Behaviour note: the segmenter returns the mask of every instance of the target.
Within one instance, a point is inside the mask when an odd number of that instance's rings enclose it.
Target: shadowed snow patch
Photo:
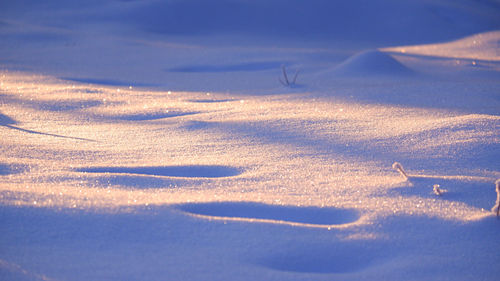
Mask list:
[[[114,174],[112,175],[99,176],[95,178],[90,178],[88,181],[98,186],[102,186],[113,185],[119,186],[123,188],[137,188],[141,189],[154,188],[174,188],[186,185],[186,179],[176,179],[161,177],[153,177],[146,175],[125,174],[121,174],[117,175]]]
[[[330,226],[347,224],[354,222],[359,219],[359,213],[353,210],[331,208],[286,206],[268,205],[259,203],[247,202],[214,202],[212,203],[197,203],[178,205],[177,208],[182,211],[191,214],[214,219],[252,221],[274,223],[282,223],[295,225],[314,226]]]
[[[387,253],[381,245],[371,243],[353,242],[340,242],[336,243],[328,243],[312,242],[305,245],[303,244],[298,246],[294,245],[283,250],[279,250],[268,256],[262,258],[255,262],[259,265],[276,270],[283,271],[309,273],[350,273],[360,271],[383,261],[386,257],[383,256]]]
[[[114,119],[130,121],[144,121],[161,119],[166,118],[170,118],[188,115],[192,115],[200,113],[199,112],[195,112],[173,111],[167,111],[169,112],[164,112],[144,113],[128,114],[124,115],[120,115],[112,117]]]
[[[217,126],[219,124],[215,122],[211,122],[201,121],[192,120],[187,122],[186,123],[183,127],[184,129],[189,130],[198,130],[209,129]]]
[[[102,105],[102,101],[92,100],[86,101],[37,101],[35,104],[34,102],[32,107],[42,110],[55,111],[68,111],[88,108],[97,106]]]
[[[219,103],[228,102],[237,101],[233,99],[192,99],[187,101],[197,103]]]
[[[127,86],[144,87],[148,87],[157,86],[153,84],[141,83],[131,82],[116,80],[109,79],[91,78],[87,78],[65,77],[61,77],[62,80],[64,80],[82,83],[89,84],[101,85],[112,86]]]
[[[91,173],[104,173],[127,174],[133,174],[157,176],[177,177],[200,178],[215,178],[235,176],[241,174],[241,170],[235,167],[214,165],[189,165],[187,166],[148,166],[126,167],[91,167],[75,169],[77,170],[75,171]]]
[[[2,163],[0,163],[0,175],[7,175],[21,173],[27,170],[28,168],[27,166],[23,165],[10,165]]]
[[[11,125],[18,123],[13,119],[8,116],[1,113],[0,114],[0,126]]]
[[[177,67],[168,69],[167,71],[172,72],[202,73],[232,72],[242,72],[263,71],[267,70],[278,69],[282,64],[282,62],[269,61],[271,62],[255,62],[235,64],[223,65],[193,65]]]

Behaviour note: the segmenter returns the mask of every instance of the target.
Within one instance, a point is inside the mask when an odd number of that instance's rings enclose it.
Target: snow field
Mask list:
[[[33,280],[46,278],[78,280],[135,279],[168,276],[174,279],[198,280],[204,276],[227,279],[257,276],[271,280],[330,279],[335,276],[348,280],[383,278],[425,279],[431,274],[438,279],[460,274],[463,280],[478,276],[486,281],[498,273],[494,263],[497,225],[490,209],[495,200],[494,181],[499,175],[494,168],[498,143],[498,117],[494,115],[461,113],[454,111],[362,103],[331,97],[301,93],[252,97],[213,93],[161,92],[133,88],[77,84],[42,76],[3,71],[2,76],[2,184],[2,220],[6,230],[2,234],[2,275]],[[395,160],[402,162],[409,176],[408,182],[390,167]],[[437,184],[448,191],[437,197],[431,188]],[[469,238],[482,236],[480,245]]]
[[[460,280],[498,280],[499,222],[494,210],[498,203],[500,108],[499,4],[495,1],[450,0],[430,1],[231,0],[51,1],[20,0],[0,2],[0,280]],[[298,70],[297,84],[287,88],[278,82],[285,67],[291,80]]]

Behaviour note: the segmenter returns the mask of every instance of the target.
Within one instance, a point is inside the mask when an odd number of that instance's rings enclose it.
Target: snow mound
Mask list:
[[[376,50],[371,50],[359,53],[352,56],[337,66],[333,71],[335,75],[344,76],[357,76],[372,75],[377,76],[384,75],[382,76],[391,75],[404,76],[411,75],[413,71],[386,53]]]

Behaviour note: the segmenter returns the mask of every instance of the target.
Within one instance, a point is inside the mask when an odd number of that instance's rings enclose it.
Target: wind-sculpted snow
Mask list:
[[[214,202],[212,203],[202,203],[178,205],[176,207],[184,212],[211,219],[232,220],[251,221],[271,223],[282,223],[300,226],[325,227],[331,227],[348,224],[354,222],[359,218],[359,214],[354,210],[344,209],[288,206],[280,206],[268,205],[251,202]]]
[[[382,50],[404,55],[418,55],[438,58],[438,57],[454,59],[470,60],[471,62],[486,63],[489,61],[500,61],[500,54],[498,51],[498,42],[500,39],[500,31],[492,31],[466,37],[450,42],[439,43],[413,46],[387,47]]]
[[[470,114],[436,108],[433,102],[424,107],[398,106],[382,102],[373,104],[337,98],[330,95],[292,94],[246,96],[218,93],[166,92],[67,83],[38,76],[3,72],[1,76],[0,177],[0,219],[2,223],[0,259],[9,265],[5,276],[23,276],[10,265],[18,265],[25,272],[62,280],[158,279],[159,275],[181,280],[188,273],[201,280],[208,276],[226,280],[274,277],[279,280],[383,279],[403,279],[410,271],[421,279],[453,277],[458,280],[469,280],[478,277],[487,280],[496,275],[496,220],[490,210],[495,202],[494,182],[498,176],[496,165],[498,157],[497,139],[498,115]],[[59,110],[37,105],[46,103],[100,101],[97,106]],[[379,92],[383,83],[338,91],[358,96]],[[434,252],[459,258],[440,260],[441,265],[459,270],[457,274],[435,269]],[[198,113],[140,121],[137,116],[157,117],[167,112]],[[409,181],[401,177],[391,166],[396,160],[404,165]],[[444,192],[440,197],[431,190],[437,183]],[[474,89],[494,90],[495,86],[475,85]],[[246,278],[242,273],[251,271],[253,276]],[[399,88],[382,88],[382,91],[395,91]],[[416,86],[425,84],[419,80],[413,80]],[[196,266],[204,271],[192,272]]]
[[[494,1],[420,1],[236,0],[128,1],[0,1],[0,253],[0,280],[347,280],[495,280],[499,279],[497,197],[500,121],[498,31],[483,33],[446,43],[442,41],[499,28],[499,5]]]
[[[140,280],[166,276],[178,279],[187,274],[200,280],[212,275],[224,279],[247,279],[243,272],[251,272],[251,278],[257,276],[274,276],[278,279],[302,280],[306,279],[329,280],[340,278],[344,280],[357,280],[364,278],[404,277],[411,274],[420,280],[430,276],[444,278],[455,273],[460,274],[457,280],[479,279],[490,280],[495,273],[483,259],[496,257],[495,248],[479,241],[493,241],[497,236],[496,218],[466,224],[420,216],[391,216],[376,224],[344,229],[324,229],[297,227],[279,224],[258,224],[243,222],[210,221],[187,217],[168,207],[157,207],[139,208],[113,213],[105,213],[76,210],[57,210],[49,208],[20,208],[3,206],[0,210],[2,258],[0,276],[45,276],[47,281],[52,279],[90,280],[125,279]],[[438,248],[440,256],[454,256],[458,253],[467,255],[467,267],[459,258],[439,260],[429,259],[429,255],[434,256]],[[445,265],[453,268],[452,273],[441,268]],[[436,266],[440,269],[432,273],[426,272]],[[18,257],[20,250],[30,255]],[[203,272],[193,271],[193,267],[203,268]],[[50,245],[50,251],[45,249]]]

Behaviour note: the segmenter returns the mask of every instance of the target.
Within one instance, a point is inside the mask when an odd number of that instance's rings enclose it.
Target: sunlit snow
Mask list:
[[[18,5],[6,5],[0,19],[0,33],[8,38],[0,46],[0,178],[0,280],[496,280],[500,274],[498,263],[500,221],[496,218],[500,147],[500,33],[479,26],[500,26],[483,3],[476,6],[472,23],[452,32],[447,42],[428,42],[449,29],[440,16],[447,11],[455,21],[465,17],[464,10],[445,1],[428,17],[431,23],[442,23],[434,32],[423,23],[428,33],[419,45],[396,28],[374,40],[375,27],[362,29],[369,43],[347,36],[349,29],[324,28],[307,37],[311,45],[297,43],[305,34],[284,34],[280,25],[264,37],[249,43],[241,38],[265,30],[261,25],[249,26],[232,17],[219,19],[235,21],[235,27],[223,27],[216,21],[192,34],[195,23],[180,30],[184,35],[150,26],[157,14],[170,6],[158,2],[112,1],[96,14],[94,5],[77,13],[72,4],[58,6],[54,19],[20,11]],[[72,14],[83,19],[110,15],[103,29],[86,22],[60,27]],[[395,4],[390,1],[378,1],[403,13],[408,9],[427,15],[426,4]],[[254,5],[241,1],[218,1],[239,11],[235,14],[252,16]],[[284,71],[298,72],[294,86],[279,84]],[[321,32],[347,40],[335,43],[321,37]],[[322,17],[317,6],[299,8]],[[127,24],[114,18],[119,14],[131,17]],[[359,11],[347,4],[341,11]],[[134,25],[133,36],[122,33]],[[174,10],[186,8],[181,4],[171,5]],[[187,1],[184,5],[189,8],[197,1]],[[386,45],[400,40],[402,46]],[[351,22],[346,15],[337,21]],[[276,23],[272,18],[264,17],[265,22]],[[235,37],[233,28],[242,30]]]

